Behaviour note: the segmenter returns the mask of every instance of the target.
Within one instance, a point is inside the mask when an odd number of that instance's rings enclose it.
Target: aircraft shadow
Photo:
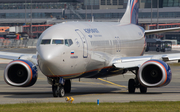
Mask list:
[[[10,98],[48,98],[52,97],[52,92],[0,92],[0,95],[7,95],[3,97]]]
[[[167,94],[180,94],[180,92],[148,92],[144,94],[143,94],[139,92],[138,92],[131,94],[127,92],[129,91],[123,91],[119,89],[111,89],[100,91],[102,90],[91,90],[85,91],[87,90],[83,90],[75,89],[77,90],[72,90],[72,92],[70,93],[65,94],[65,98],[66,96],[71,97],[77,96],[90,95],[106,95],[110,94],[113,95],[117,94],[122,95],[120,94],[129,95],[152,95]],[[39,99],[44,98],[53,98],[52,92],[50,91],[47,91],[43,92],[0,92],[0,95],[6,95],[3,97],[10,98],[35,98]]]

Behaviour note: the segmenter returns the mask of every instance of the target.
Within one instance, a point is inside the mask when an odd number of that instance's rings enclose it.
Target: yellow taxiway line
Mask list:
[[[114,83],[100,78],[97,78],[100,80],[108,83],[119,87],[127,88],[127,86],[125,86],[117,84]]]

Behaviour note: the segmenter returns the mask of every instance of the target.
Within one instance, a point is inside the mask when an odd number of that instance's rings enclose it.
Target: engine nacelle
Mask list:
[[[37,79],[38,75],[37,68],[32,62],[25,60],[18,59],[20,60],[15,60],[9,63],[6,67],[4,71],[4,79],[6,83],[12,86],[21,87],[28,87],[34,85]]]
[[[160,60],[150,60],[146,62],[139,68],[138,77],[139,82],[144,86],[149,87],[157,87],[164,86],[170,83],[172,76],[171,70],[169,66],[169,65],[164,62]]]

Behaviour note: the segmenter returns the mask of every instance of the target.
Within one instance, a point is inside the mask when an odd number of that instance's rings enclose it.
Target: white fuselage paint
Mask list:
[[[43,33],[40,37],[38,41],[37,47],[38,55],[38,63],[41,70],[43,74],[49,77],[62,77],[66,78],[89,77],[103,77],[111,75],[108,71],[112,70],[112,64],[111,62],[114,58],[121,57],[139,56],[143,54],[145,41],[144,34],[144,30],[138,26],[133,24],[123,25],[119,25],[119,23],[89,22],[66,22],[68,23],[63,23],[55,25],[49,28],[45,31]],[[72,39],[73,44],[69,47],[64,44],[57,45],[53,44],[45,44],[47,45],[40,44],[42,39]],[[75,54],[71,54],[72,51]]]

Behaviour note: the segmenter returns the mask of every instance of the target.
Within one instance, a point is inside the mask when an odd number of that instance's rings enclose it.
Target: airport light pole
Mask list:
[[[91,18],[93,15],[92,11],[93,9],[93,2],[90,2],[91,6]]]
[[[151,1],[151,26],[152,24],[152,0]]]
[[[159,29],[159,0],[157,0],[157,29]],[[157,33],[157,38],[159,38],[159,35]]]
[[[86,5],[86,22],[87,20],[87,3]]]
[[[32,39],[32,0],[31,1],[31,21],[30,32],[30,36]]]
[[[159,29],[159,0],[157,0],[157,29]]]
[[[26,26],[26,21],[27,17],[26,12],[27,14],[26,9],[26,0],[25,1],[25,24]]]

